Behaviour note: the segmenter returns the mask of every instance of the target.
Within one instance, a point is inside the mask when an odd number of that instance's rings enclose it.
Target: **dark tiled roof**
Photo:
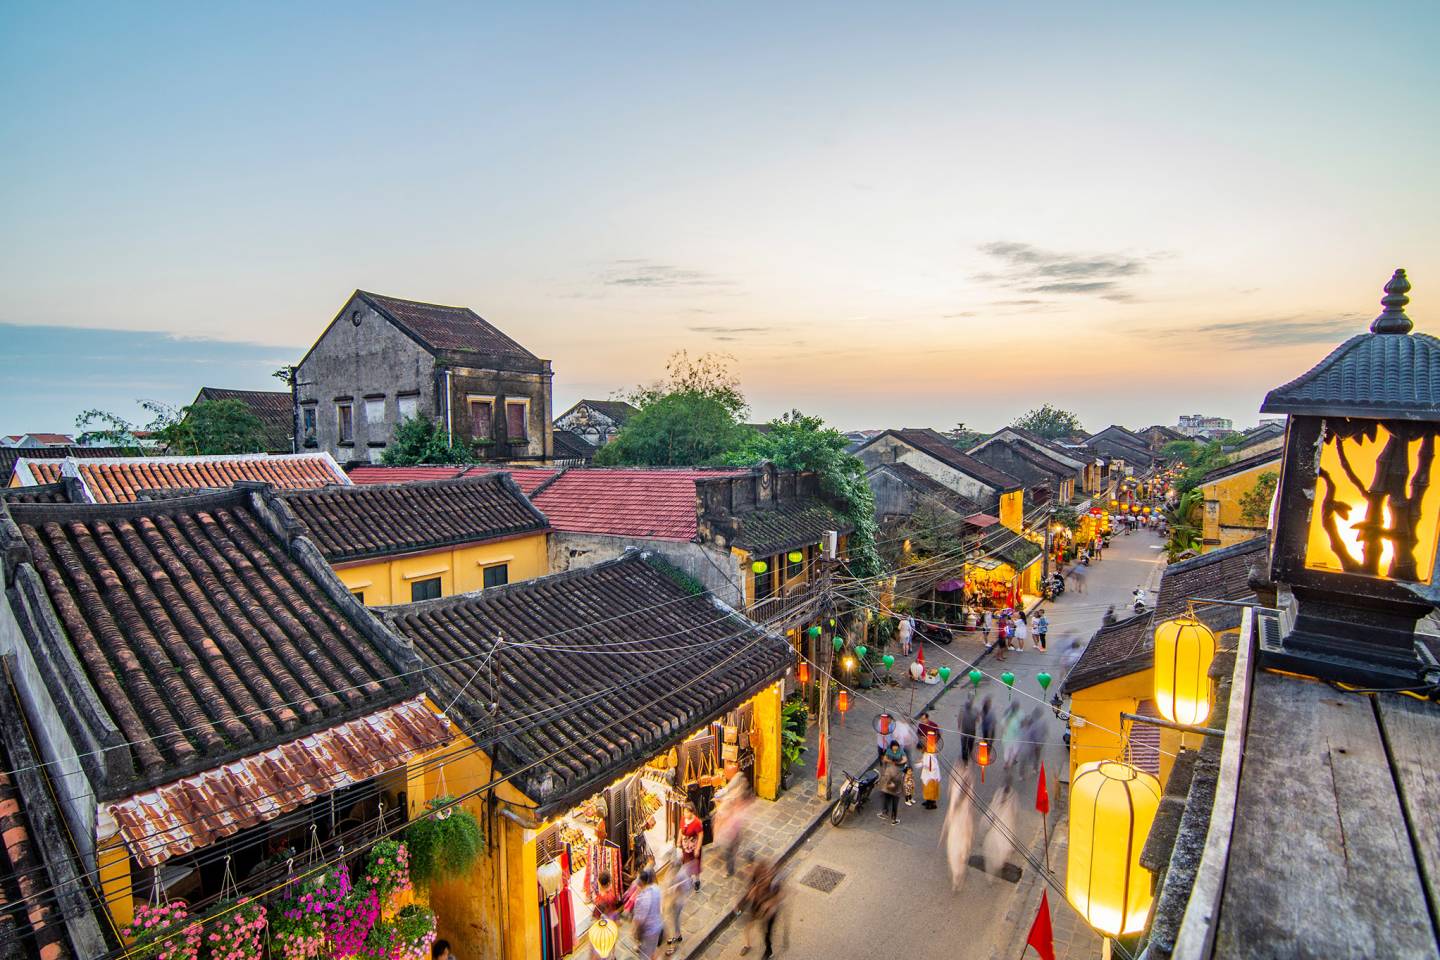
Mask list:
[[[406,483],[334,486],[316,490],[286,492],[281,495],[329,562],[342,562],[543,532],[549,526],[544,516],[529,502],[506,472],[464,478]]]
[[[33,766],[37,759],[32,755],[16,758],[0,743],[0,866],[0,960],[27,960],[31,958],[62,960],[76,956],[66,935],[63,917],[52,890],[54,884],[47,853],[64,855],[65,851],[46,851],[32,821],[41,806],[50,804],[50,797],[25,795],[15,769],[20,766]],[[18,704],[5,709],[4,722],[20,724]],[[0,695],[8,699],[12,696],[7,687]]]
[[[98,717],[83,712],[69,718],[105,751],[95,786],[99,799],[109,799],[218,765],[399,701],[414,688],[398,674],[419,667],[412,653],[359,606],[303,540],[291,542],[270,527],[267,512],[281,509],[261,491],[243,488],[186,499],[107,505],[5,505],[15,525],[0,524],[0,547],[25,557],[17,579],[30,567],[48,597],[67,645],[57,650],[40,625],[22,626],[30,645],[51,667],[51,684],[94,697]]]
[[[485,466],[439,466],[435,465],[401,466],[384,466],[356,465],[348,468],[347,473],[353,483],[359,485],[382,483],[405,483],[428,480],[451,479],[484,475],[500,472],[509,472],[523,493],[530,497],[537,489],[560,472],[552,468],[527,468],[501,469]]]
[[[260,391],[202,387],[196,398],[196,403],[223,400],[237,400],[246,405],[261,422],[265,431],[265,452],[278,453],[292,453],[292,439],[294,432],[293,400],[290,391]]]
[[[358,295],[377,310],[432,350],[483,354],[489,356],[510,356],[536,360],[536,356],[467,307],[449,306],[406,300],[357,290]]]
[[[1226,464],[1206,473],[1200,480],[1200,485],[1211,483],[1224,478],[1244,473],[1267,464],[1274,464],[1277,468],[1282,457],[1283,449],[1276,448]]]
[[[635,406],[625,401],[619,400],[600,400],[582,399],[555,419],[559,421],[582,405],[585,405],[609,418],[618,425],[623,425],[630,417],[639,412]]]
[[[1035,446],[1042,448],[1058,456],[1073,460],[1079,460],[1083,462],[1087,458],[1083,451],[1063,446],[1056,442],[1045,438],[1027,429],[1013,426],[1009,426],[996,433],[1002,433],[1007,430],[1024,439]],[[1058,465],[1068,470],[1074,470],[1069,464],[1057,462]]]
[[[67,457],[86,458],[111,458],[128,455],[124,449],[115,447],[97,447],[71,446],[48,448],[14,448],[0,447],[0,486],[7,486],[11,481],[17,461],[22,458],[29,459],[63,459]]]
[[[0,488],[0,501],[15,503],[71,503],[65,482],[51,483],[25,486]]]
[[[1020,479],[1002,470],[997,469],[957,449],[942,435],[932,429],[901,429],[887,431],[911,446],[924,452],[945,464],[1002,492],[1019,489],[1024,485]]]
[[[1060,465],[1019,442],[1002,440],[974,450],[970,455],[995,468],[1018,478],[1028,486],[1040,484],[1053,484],[1057,490],[1060,481],[1074,477],[1074,471]]]
[[[1100,628],[1092,637],[1079,659],[1062,684],[1062,693],[1067,695],[1128,674],[1144,667],[1153,647],[1152,619],[1149,614],[1127,618],[1107,627]]]
[[[572,431],[556,429],[553,433],[553,454],[556,459],[575,460],[583,460],[588,461],[593,458],[596,448],[577,433]]]
[[[734,515],[736,531],[731,544],[754,555],[768,556],[818,541],[826,530],[838,530],[842,535],[853,531],[853,525],[822,501],[807,498],[782,502],[776,507],[755,510]]]
[[[384,614],[434,668],[429,674],[436,701],[455,704],[452,714],[473,738],[487,745],[501,773],[517,775],[520,789],[540,805],[539,816],[568,807],[782,676],[794,658],[789,644],[701,594],[695,594],[653,555],[630,553],[620,559],[565,573],[466,595],[387,609]],[[486,707],[499,704],[493,717]]]
[[[897,478],[919,494],[933,499],[963,516],[968,516],[985,512],[982,505],[966,497],[920,471],[908,463],[896,463],[882,464],[872,469],[869,473],[886,472]]]
[[[1366,333],[1351,337],[1317,365],[1299,377],[1267,393],[1260,412],[1328,416],[1360,416],[1373,419],[1392,417],[1416,419],[1440,419],[1440,340],[1423,332],[1403,335]]]

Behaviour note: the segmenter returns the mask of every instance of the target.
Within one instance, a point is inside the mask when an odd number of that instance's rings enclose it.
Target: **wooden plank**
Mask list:
[[[1401,800],[1411,828],[1413,844],[1419,853],[1421,878],[1430,907],[1432,920],[1440,916],[1440,898],[1436,895],[1440,882],[1440,705],[1394,694],[1387,694],[1377,697],[1381,727],[1388,745]]]
[[[1264,672],[1256,674],[1226,879],[1215,942],[1215,956],[1229,958],[1314,957],[1440,957],[1398,795],[1371,702],[1363,695],[1344,693],[1313,680]]]

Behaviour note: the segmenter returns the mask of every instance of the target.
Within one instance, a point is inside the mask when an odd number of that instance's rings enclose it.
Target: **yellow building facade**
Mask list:
[[[1268,526],[1268,515],[1256,519],[1243,516],[1241,498],[1252,492],[1267,472],[1278,478],[1280,466],[1279,450],[1213,471],[1200,483],[1203,499],[1202,536],[1202,554],[1243,542],[1265,532]]]
[[[1152,665],[1126,675],[1072,693],[1070,712],[1070,776],[1072,781],[1077,768],[1089,762],[1126,757],[1126,732],[1131,731],[1131,721],[1122,718],[1121,713],[1139,713],[1143,703],[1154,698],[1154,670]],[[1159,734],[1158,776],[1162,785],[1167,781],[1175,756],[1182,747],[1198,748],[1202,739],[1198,734],[1185,734],[1165,728],[1154,728]]]
[[[335,572],[351,592],[370,607],[413,602],[418,586],[439,579],[439,590],[433,596],[444,596],[481,590],[487,585],[487,575],[492,585],[530,579],[548,574],[548,549],[546,533],[532,533],[517,537],[334,565]]]
[[[1002,525],[1017,533],[1022,532],[1024,524],[1024,499],[1023,490],[1016,490],[1009,492],[1001,493],[999,499],[999,519]]]

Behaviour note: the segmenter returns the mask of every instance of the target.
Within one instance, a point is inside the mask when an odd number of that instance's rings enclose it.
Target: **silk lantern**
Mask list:
[[[1144,929],[1153,897],[1151,875],[1138,861],[1163,793],[1157,778],[1121,761],[1088,762],[1079,767],[1072,782],[1069,818],[1070,829],[1066,889],[1068,901],[1092,927],[1109,938],[1138,933]]]
[[[1155,630],[1154,688],[1156,705],[1163,717],[1173,722],[1191,726],[1203,724],[1208,718],[1211,710],[1211,685],[1208,673],[1216,651],[1216,639],[1212,631],[1197,619],[1188,615],[1163,622]]]
[[[948,682],[952,672],[948,666],[942,666],[937,670],[942,682]]]
[[[561,866],[558,860],[552,860],[540,865],[537,869],[537,881],[544,895],[547,899],[555,897],[560,891],[562,884],[562,873]]]
[[[807,634],[813,638],[819,637],[821,633],[821,629],[819,625],[814,625],[807,628]]]
[[[759,560],[752,563],[752,571],[756,574],[763,574],[767,572],[769,568],[767,562],[763,560]]]
[[[991,764],[991,749],[988,741],[982,740],[977,745],[976,757],[977,762],[981,770],[982,783],[984,782],[986,769]]]
[[[803,552],[799,551],[790,551],[787,556],[788,561],[793,564],[803,562],[804,558]]]
[[[882,658],[882,663],[887,671],[894,665],[895,659],[893,655],[885,654]]]
[[[848,712],[850,706],[848,690],[842,689],[838,692],[837,707],[842,715]]]
[[[983,672],[977,669],[971,669],[967,675],[973,687],[977,689],[983,678]]]
[[[808,661],[801,660],[797,666],[796,676],[799,683],[804,684],[808,683],[810,678],[810,671]]]
[[[855,651],[857,656],[862,659],[866,656],[868,649],[865,645],[856,645]]]
[[[838,653],[843,649],[844,643],[844,639],[838,635],[832,638],[832,643],[834,651]]]
[[[599,956],[603,958],[609,957],[613,951],[618,940],[619,934],[618,924],[602,917],[593,921],[589,929],[588,938],[591,945]]]

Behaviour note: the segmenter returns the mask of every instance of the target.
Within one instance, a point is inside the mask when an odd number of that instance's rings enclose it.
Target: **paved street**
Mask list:
[[[1040,876],[1011,848],[1003,876],[994,876],[971,864],[955,892],[939,846],[939,830],[944,808],[902,807],[898,827],[878,818],[878,798],[839,829],[823,823],[789,860],[788,946],[781,955],[821,958],[856,956],[863,947],[916,960],[962,957],[1017,957],[1040,896]],[[1062,655],[1068,636],[1088,638],[1112,603],[1123,616],[1132,589],[1143,584],[1152,597],[1162,565],[1159,538],[1149,533],[1116,536],[1106,556],[1087,571],[1087,592],[1072,591],[1047,606],[1052,625],[1049,652],[1011,652],[1003,664],[990,655],[981,666],[993,678],[1008,668],[1017,675],[1013,695],[1025,714],[1048,698],[1034,678],[1042,670],[1053,674],[1052,694],[1063,678]],[[1050,863],[1058,876],[1063,876],[1065,787],[1057,780],[1067,772],[1063,725],[1045,705],[1047,737],[1043,752],[1052,798]],[[1050,897],[1059,957],[1099,957],[1100,941],[1075,916],[1054,889]],[[1015,835],[1040,860],[1045,855],[1040,817],[1033,809],[1035,776],[1015,777]],[[967,683],[952,687],[938,702],[932,714],[947,732],[946,761],[958,757],[957,713],[964,699],[972,695]],[[741,956],[741,923],[726,927],[700,955],[716,960]],[[958,642],[950,648],[927,646],[931,666],[948,662],[962,674],[965,660],[976,656],[978,644],[966,649]],[[998,759],[976,792],[989,805],[1007,781]],[[835,761],[854,769],[869,761],[868,743],[851,743],[845,751],[837,744]],[[820,867],[842,875],[829,892],[801,883]],[[1003,685],[987,677],[978,693],[1003,706],[1007,701]],[[849,715],[850,726],[861,725],[871,743],[867,715],[876,713],[874,704],[863,704]],[[982,851],[989,821],[982,816],[978,821],[973,851]]]

